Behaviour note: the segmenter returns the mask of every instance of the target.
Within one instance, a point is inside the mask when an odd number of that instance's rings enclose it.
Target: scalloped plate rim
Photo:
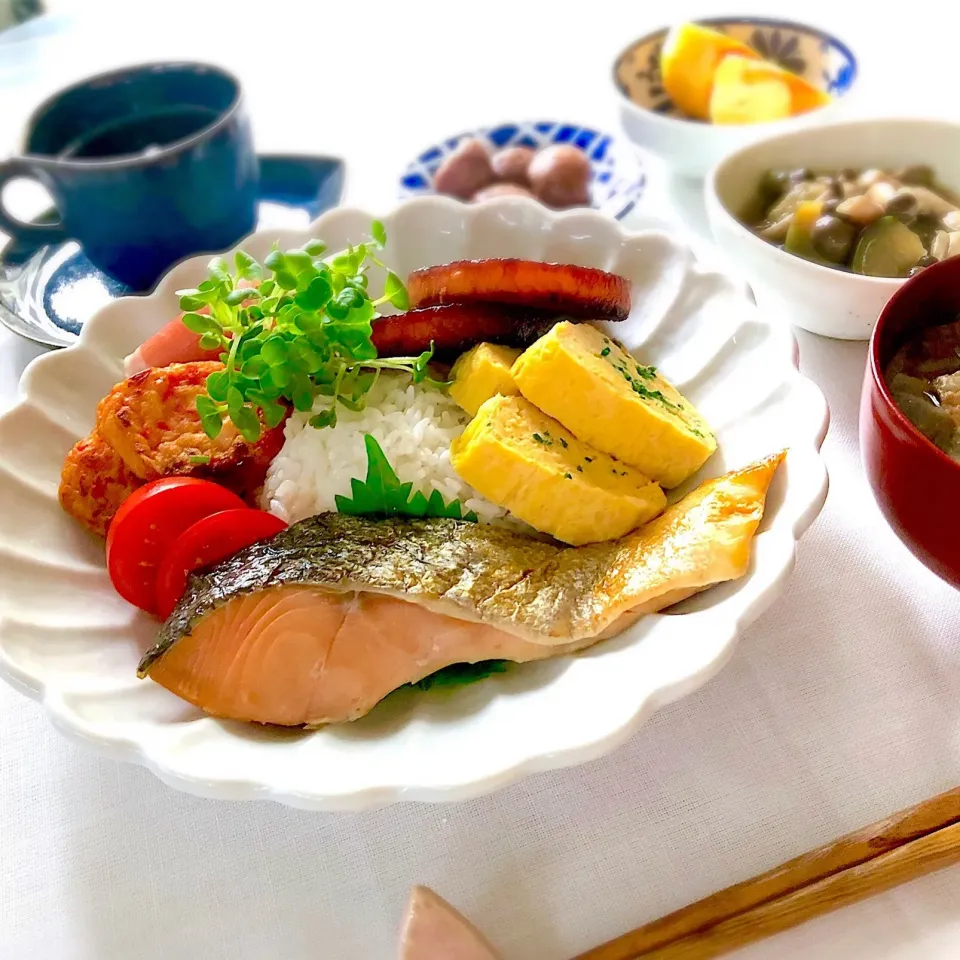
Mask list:
[[[564,749],[531,754],[511,763],[450,784],[381,783],[342,793],[294,791],[250,779],[241,780],[192,776],[164,761],[152,742],[96,733],[91,725],[68,712],[56,690],[49,689],[43,680],[9,661],[4,645],[6,619],[0,614],[0,676],[16,689],[41,703],[56,730],[103,755],[143,765],[167,785],[197,796],[235,800],[269,799],[302,809],[333,811],[355,811],[378,808],[400,801],[454,802],[477,798],[535,774],[577,765],[604,756],[629,740],[655,710],[696,690],[719,672],[732,655],[741,631],[779,596],[795,564],[798,541],[822,509],[827,494],[828,476],[820,450],[829,422],[829,412],[821,390],[798,370],[796,341],[789,329],[755,318],[781,339],[780,349],[790,349],[790,370],[784,372],[784,382],[810,391],[811,407],[803,435],[808,463],[807,486],[791,517],[792,549],[756,598],[717,618],[714,625],[719,638],[715,655],[673,682],[646,691],[624,722],[602,734]],[[703,269],[687,245],[664,229],[627,230],[596,212],[581,210],[550,212],[531,201],[510,199],[475,208],[473,214],[463,212],[465,206],[441,197],[421,197],[399,204],[385,219],[392,219],[398,211],[416,207],[453,208],[468,219],[501,207],[533,207],[545,222],[585,217],[614,230],[621,240],[660,235],[688,256],[689,267],[707,275],[716,274],[749,297],[749,288],[718,271]],[[101,322],[102,309],[85,325],[75,345],[34,359],[24,372],[15,404],[0,417],[0,423],[6,423],[32,404],[24,386],[44,365],[85,349]],[[174,274],[186,264],[208,259],[209,253],[183,261],[172,269],[147,297],[124,297],[110,305],[113,310],[173,295]],[[282,232],[304,237],[319,232],[328,218],[368,214],[353,208],[339,208],[325,213],[303,230]],[[278,231],[260,231],[251,237],[273,237]]]

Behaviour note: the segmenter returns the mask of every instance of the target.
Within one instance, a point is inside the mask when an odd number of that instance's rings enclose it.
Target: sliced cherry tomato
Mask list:
[[[115,588],[124,599],[144,610],[153,613],[156,609],[156,579],[159,566],[170,545],[189,527],[204,517],[217,512],[239,508],[248,509],[239,496],[211,481],[182,477],[171,477],[153,481],[138,489],[121,505],[109,527],[106,545],[107,568]]]
[[[207,516],[193,524],[170,545],[160,565],[156,583],[156,609],[159,616],[166,619],[184,594],[190,574],[199,569],[211,566],[232,556],[240,550],[262,540],[267,539],[286,529],[287,524],[273,515],[259,510],[246,508],[228,510]]]

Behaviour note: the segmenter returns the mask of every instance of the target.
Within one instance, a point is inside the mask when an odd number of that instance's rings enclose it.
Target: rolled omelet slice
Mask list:
[[[616,539],[659,515],[667,504],[661,487],[639,471],[579,441],[574,435],[522,397],[496,395],[482,404],[463,434],[451,443],[451,461],[458,474],[479,492],[537,530],[572,545]]]
[[[514,364],[511,376],[523,397],[567,428],[576,438],[632,466],[668,489],[678,485],[696,472],[716,449],[716,440],[700,413],[652,366],[641,365],[628,351],[591,324],[561,322],[527,349]]]
[[[496,395],[517,395],[519,392],[511,376],[511,368],[521,353],[519,349],[483,342],[470,349],[459,357],[450,372],[451,381],[448,391],[450,396],[459,406],[472,415],[476,415],[478,409],[485,401]]]

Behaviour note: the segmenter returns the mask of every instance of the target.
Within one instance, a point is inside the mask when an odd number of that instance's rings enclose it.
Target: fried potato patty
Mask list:
[[[125,499],[143,483],[130,469],[109,444],[108,445],[96,430],[78,442],[67,456],[63,467],[59,489],[59,499],[65,511],[82,525],[97,535],[104,537],[110,522]]]
[[[146,481],[173,475],[195,476],[213,479],[248,497],[254,496],[262,485],[267,467],[283,443],[283,425],[264,431],[255,445],[248,443],[229,419],[214,440],[204,432],[196,406],[197,397],[206,392],[206,381],[209,374],[224,369],[220,361],[194,361],[146,370],[116,385],[97,407],[97,429],[136,476]]]

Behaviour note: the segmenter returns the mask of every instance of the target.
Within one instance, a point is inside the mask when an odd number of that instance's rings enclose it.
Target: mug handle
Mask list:
[[[9,181],[21,178],[33,179],[43,183],[34,165],[22,158],[14,158],[0,163],[0,228],[18,240],[29,240],[41,245],[62,242],[69,237],[63,222],[51,224],[36,224],[23,221],[8,212],[3,201],[3,189]]]

